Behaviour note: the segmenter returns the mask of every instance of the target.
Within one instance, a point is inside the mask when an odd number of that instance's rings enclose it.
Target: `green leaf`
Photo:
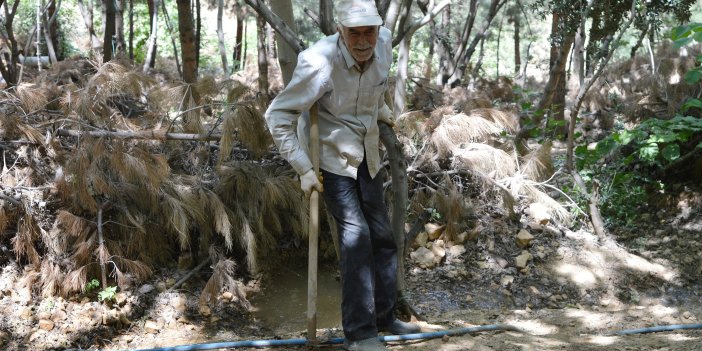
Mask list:
[[[672,161],[680,157],[680,148],[678,144],[670,144],[663,148],[662,152],[661,153],[664,159],[668,161]]]
[[[596,149],[599,157],[601,157],[606,155],[610,153],[615,149],[617,148],[619,143],[617,143],[614,139],[610,138],[606,138],[597,143]]]
[[[693,39],[689,37],[685,37],[687,38],[678,39],[674,41],[674,48],[680,48],[684,46],[686,46],[693,42]]]
[[[654,143],[643,146],[639,151],[639,156],[644,160],[651,162],[653,162],[658,155],[659,153],[659,148],[658,144]]]
[[[685,75],[684,78],[685,82],[692,85],[698,83],[702,77],[702,73],[699,68],[688,71]]]
[[[682,106],[680,111],[685,112],[689,109],[694,107],[698,108],[702,108],[702,101],[698,99],[693,99],[695,98],[687,100]]]

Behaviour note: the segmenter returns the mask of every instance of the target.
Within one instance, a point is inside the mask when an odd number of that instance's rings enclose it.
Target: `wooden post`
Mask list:
[[[316,329],[316,325],[317,317],[316,313],[317,291],[318,255],[319,215],[319,192],[313,188],[310,195],[309,235],[308,280],[308,290],[307,313],[308,330],[307,337],[310,342],[317,342]],[[311,129],[310,127],[310,152],[315,174],[319,176],[319,132],[317,120],[317,106],[315,103],[310,110]]]

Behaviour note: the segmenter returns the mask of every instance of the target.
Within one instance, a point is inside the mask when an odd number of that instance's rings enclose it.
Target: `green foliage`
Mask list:
[[[109,286],[104,289],[98,293],[98,300],[102,302],[105,301],[111,301],[115,300],[116,293],[117,289],[117,286]]]
[[[98,288],[100,285],[99,281],[96,279],[92,279],[92,280],[86,283],[85,290],[86,293],[89,293]]]

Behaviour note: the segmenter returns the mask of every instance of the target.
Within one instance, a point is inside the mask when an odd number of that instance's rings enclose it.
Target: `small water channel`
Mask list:
[[[258,309],[254,313],[255,317],[262,321],[264,325],[272,330],[277,334],[293,333],[307,330],[307,264],[299,263],[289,263],[282,266],[261,282],[261,292],[254,297],[251,302]],[[318,274],[317,329],[341,327],[341,286],[336,277],[336,268],[331,264],[319,262]]]

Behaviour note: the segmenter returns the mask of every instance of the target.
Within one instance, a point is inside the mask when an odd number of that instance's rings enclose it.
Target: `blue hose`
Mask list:
[[[625,335],[638,334],[658,332],[679,330],[688,329],[702,329],[702,324],[679,324],[677,325],[671,325],[650,327],[646,328],[630,329],[611,332],[604,334],[607,335]]]
[[[297,338],[295,339],[269,340],[256,340],[225,342],[207,343],[145,349],[131,350],[134,351],[181,351],[208,350],[224,348],[253,347],[291,346],[296,345],[305,346],[343,344],[344,338],[335,338],[315,343],[303,338]],[[519,328],[509,325],[490,325],[460,328],[442,331],[401,335],[379,336],[379,340],[384,342],[439,338],[445,336],[451,336],[484,331],[512,331],[523,332]]]

